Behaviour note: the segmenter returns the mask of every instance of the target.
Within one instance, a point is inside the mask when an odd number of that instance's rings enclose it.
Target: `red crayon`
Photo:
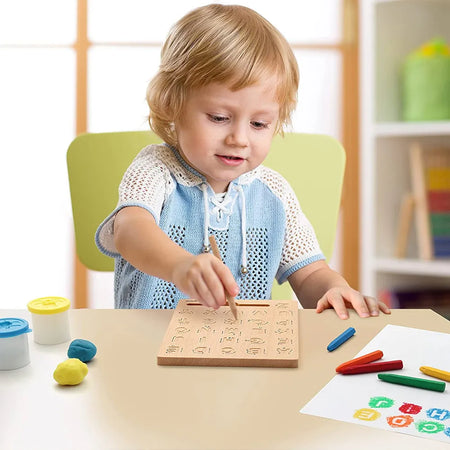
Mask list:
[[[353,365],[340,370],[340,374],[341,373],[345,375],[354,374],[358,374],[374,372],[378,372],[394,370],[398,370],[403,368],[403,364],[402,360],[394,360],[392,361],[387,361],[374,363]]]
[[[342,372],[343,369],[356,365],[365,364],[382,358],[383,357],[383,353],[380,349],[370,353],[351,360],[343,363],[336,368],[336,372]]]

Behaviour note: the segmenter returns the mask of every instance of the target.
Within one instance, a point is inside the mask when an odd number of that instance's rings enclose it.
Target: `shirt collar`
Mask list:
[[[163,144],[169,148],[182,166],[193,175],[198,178],[194,185],[198,185],[206,182],[206,177],[186,162],[182,157],[178,150],[174,147],[166,143]],[[251,183],[255,178],[259,172],[261,165],[251,171],[243,174],[237,178],[231,181],[231,184],[239,185],[243,185]]]

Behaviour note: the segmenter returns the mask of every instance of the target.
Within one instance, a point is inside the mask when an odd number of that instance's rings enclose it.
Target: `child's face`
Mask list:
[[[196,89],[189,94],[181,119],[175,123],[180,151],[184,159],[199,172],[204,175],[215,192],[224,192],[231,181],[261,164],[268,154],[279,116],[279,105],[276,98],[276,78],[270,78],[264,82],[232,92],[226,85],[215,83]]]

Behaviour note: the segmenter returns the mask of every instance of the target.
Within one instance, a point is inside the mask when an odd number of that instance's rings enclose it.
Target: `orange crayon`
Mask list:
[[[370,353],[359,357],[348,361],[343,363],[336,368],[336,372],[340,372],[344,369],[346,369],[352,366],[357,365],[369,363],[377,360],[382,358],[383,357],[383,353],[380,349]]]

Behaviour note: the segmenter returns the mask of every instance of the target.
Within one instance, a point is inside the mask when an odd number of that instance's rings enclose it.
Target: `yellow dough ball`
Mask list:
[[[76,358],[70,358],[63,362],[58,365],[55,370],[53,374],[53,379],[61,385],[75,385],[80,384],[88,373],[88,369],[86,364]]]

